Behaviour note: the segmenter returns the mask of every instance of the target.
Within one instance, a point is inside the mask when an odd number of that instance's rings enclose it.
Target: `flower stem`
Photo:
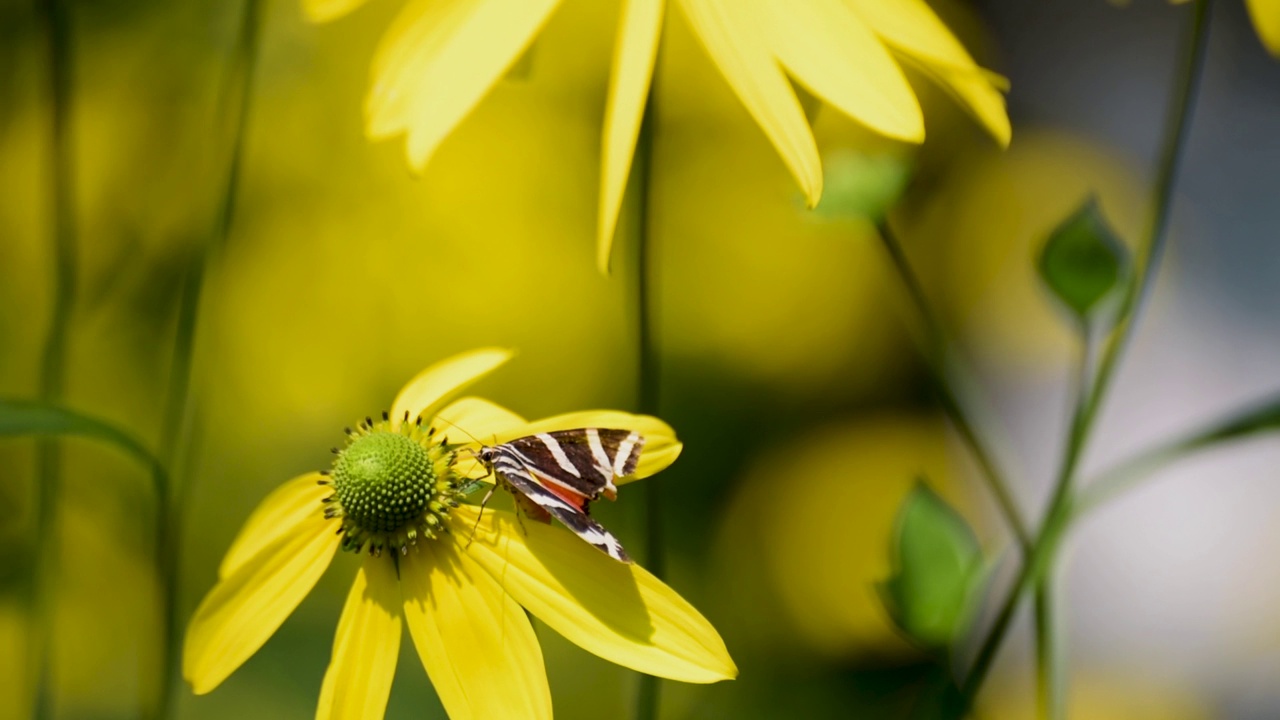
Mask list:
[[[1031,535],[1017,508],[1008,483],[993,460],[993,455],[976,431],[960,404],[948,379],[947,354],[948,341],[942,325],[928,301],[919,278],[911,266],[900,242],[886,220],[878,228],[882,242],[924,326],[925,334],[924,354],[930,371],[930,378],[944,411],[969,449],[1019,546],[1025,552],[1030,549]]]
[[[156,562],[163,589],[164,629],[161,677],[152,717],[164,717],[169,709],[177,675],[177,661],[181,632],[177,606],[179,586],[180,534],[186,497],[189,489],[178,469],[180,449],[188,432],[191,397],[190,386],[200,306],[209,267],[216,253],[225,246],[231,230],[243,158],[244,139],[252,98],[264,4],[261,0],[246,0],[237,46],[219,107],[225,110],[231,126],[229,160],[221,197],[210,235],[194,253],[188,265],[182,286],[168,388],[160,433],[159,458],[174,480],[160,499],[156,529]]]
[[[1072,417],[1067,445],[1045,521],[1033,545],[1030,558],[1001,604],[1001,610],[983,643],[973,666],[962,685],[961,714],[970,708],[1010,625],[1013,612],[1024,593],[1037,586],[1051,567],[1059,544],[1073,517],[1073,478],[1091,429],[1115,368],[1131,334],[1134,322],[1140,312],[1165,243],[1170,208],[1203,70],[1209,32],[1210,0],[1195,0],[1192,19],[1189,25],[1176,87],[1167,122],[1153,198],[1152,220],[1138,255],[1139,271],[1136,280],[1127,287],[1119,310],[1117,326],[1106,342],[1092,386],[1081,394]]]
[[[638,346],[638,408],[641,413],[656,415],[659,409],[660,389],[660,360],[655,331],[655,264],[652,227],[653,185],[652,169],[657,130],[656,77],[658,68],[655,62],[654,78],[651,82],[633,161],[632,187],[636,188],[637,298]],[[645,496],[646,569],[659,579],[665,577],[665,552],[662,497],[660,483],[651,478],[643,484]],[[640,674],[637,694],[635,720],[652,720],[657,717],[660,695],[660,680],[652,675]]]
[[[70,123],[72,96],[72,46],[69,7],[60,0],[44,0],[40,6],[41,19],[45,26],[50,98],[50,190],[52,199],[54,276],[51,324],[42,352],[39,391],[40,399],[57,403],[64,395],[69,324],[76,293],[76,277],[74,195],[74,154]],[[36,534],[38,558],[31,584],[30,599],[35,620],[28,667],[34,670],[35,718],[49,718],[53,712],[51,680],[55,594],[60,543],[56,524],[61,468],[58,442],[48,439],[38,442],[36,461],[37,501]]]

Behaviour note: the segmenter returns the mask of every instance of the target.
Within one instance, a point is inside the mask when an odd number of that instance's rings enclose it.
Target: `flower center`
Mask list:
[[[325,499],[325,516],[342,518],[343,549],[358,552],[367,547],[371,554],[378,555],[387,548],[404,553],[422,537],[433,539],[446,530],[443,521],[461,497],[452,467],[457,454],[434,436],[434,432],[407,421],[394,429],[384,413],[383,421],[375,423],[367,419],[354,430],[348,429],[348,443],[337,454],[326,483],[333,486],[334,494]]]

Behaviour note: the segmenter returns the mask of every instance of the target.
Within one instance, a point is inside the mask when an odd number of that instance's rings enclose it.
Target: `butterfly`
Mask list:
[[[540,522],[550,522],[552,516],[585,541],[620,562],[631,563],[631,559],[614,536],[588,514],[589,503],[602,496],[614,501],[618,493],[614,479],[634,474],[645,439],[638,432],[623,429],[579,428],[528,435],[497,445],[482,447],[476,454],[478,459],[499,483],[511,492],[525,515]]]

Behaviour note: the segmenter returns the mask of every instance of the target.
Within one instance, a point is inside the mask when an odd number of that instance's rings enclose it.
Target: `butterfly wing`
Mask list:
[[[493,448],[493,467],[509,488],[515,492],[518,502],[523,506],[530,504],[537,507],[540,514],[554,517],[585,541],[620,562],[631,563],[631,559],[613,535],[586,513],[586,505],[589,498],[556,492],[540,483],[537,476],[520,455],[504,444]]]
[[[617,489],[614,479],[634,474],[645,439],[635,431],[620,429],[594,428],[580,428],[535,434],[516,439],[504,444],[520,456],[526,466],[535,472],[538,480],[547,487],[563,491],[592,500],[602,495],[611,500],[616,498]]]

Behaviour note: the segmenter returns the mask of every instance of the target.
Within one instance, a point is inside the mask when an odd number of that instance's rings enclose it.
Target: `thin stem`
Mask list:
[[[1049,720],[1063,720],[1065,716],[1065,688],[1064,665],[1061,661],[1061,638],[1056,628],[1055,603],[1052,579],[1051,574],[1040,579],[1035,586],[1035,619],[1037,656],[1038,698],[1040,717]]]
[[[1076,469],[1098,409],[1105,395],[1111,375],[1127,342],[1137,315],[1140,311],[1165,241],[1169,211],[1203,69],[1209,31],[1210,0],[1196,0],[1183,51],[1183,58],[1166,127],[1153,202],[1153,218],[1139,256],[1139,272],[1135,283],[1127,289],[1118,315],[1119,321],[1104,349],[1092,387],[1082,395],[1073,414],[1066,450],[1046,517],[1027,564],[1001,604],[1001,611],[983,643],[977,659],[963,684],[961,709],[964,713],[971,706],[1009,627],[1013,613],[1022,595],[1036,585],[1055,557],[1058,544],[1068,528],[1073,514],[1072,487]]]
[[[657,129],[656,81],[657,67],[655,62],[654,76],[647,99],[633,163],[632,187],[636,189],[637,294],[638,348],[639,357],[638,380],[638,397],[639,411],[646,414],[657,414],[659,408],[660,388],[659,352],[655,335],[655,310],[654,305],[655,265],[652,226],[653,166]],[[665,549],[661,487],[654,477],[645,483],[646,568],[659,579],[665,577]],[[640,674],[635,716],[636,720],[652,720],[657,717],[661,688],[659,679],[651,675]]]
[[[1050,720],[1061,720],[1066,710],[1064,655],[1053,600],[1054,556],[1051,552],[1042,562],[1043,570],[1035,583],[1034,619],[1036,638],[1038,693],[1041,717]],[[1093,336],[1088,323],[1082,322],[1078,328],[1078,353],[1075,359],[1072,387],[1075,398],[1068,441],[1050,509],[1051,513],[1062,514],[1071,496],[1072,481],[1085,434],[1079,410],[1087,403],[1090,391],[1089,364],[1094,352]],[[1064,515],[1063,530],[1069,525],[1069,515]]]
[[[1135,281],[1127,285],[1118,314],[1119,322],[1104,347],[1093,389],[1083,410],[1085,427],[1089,427],[1104,398],[1115,370],[1131,339],[1133,327],[1151,290],[1151,281],[1163,255],[1174,194],[1204,69],[1211,14],[1211,0],[1196,0],[1184,50],[1178,81],[1169,114],[1153,191],[1151,216],[1144,243],[1140,247],[1136,258],[1138,271]]]
[[[52,199],[54,276],[51,324],[42,353],[39,395],[43,401],[58,402],[64,394],[69,324],[76,293],[76,275],[74,197],[74,156],[71,130],[72,74],[71,24],[67,5],[59,0],[44,0],[40,6],[46,34],[49,71],[51,141],[50,146],[50,190]],[[35,718],[47,718],[53,714],[53,701],[51,683],[53,625],[59,546],[56,505],[59,497],[61,465],[58,442],[44,439],[37,445],[36,472],[38,504],[35,531],[38,555],[30,596],[36,621],[29,666],[34,668]]]
[[[944,411],[971,452],[1004,518],[1025,555],[1031,544],[1031,534],[1023,520],[1011,493],[1009,484],[997,467],[992,454],[980,437],[961,406],[947,377],[946,349],[948,344],[943,326],[932,309],[919,279],[910,264],[900,242],[888,223],[880,224],[879,234],[896,271],[924,325],[925,335],[925,355],[931,374],[931,380]]]
[[[232,227],[243,158],[245,132],[251,107],[264,4],[261,0],[246,0],[235,55],[220,104],[231,120],[230,155],[219,207],[209,236],[195,252],[186,272],[181,294],[167,396],[160,433],[159,456],[164,467],[170,468],[173,481],[166,495],[161,497],[156,529],[156,560],[163,584],[164,634],[161,681],[153,711],[156,717],[165,717],[171,701],[176,677],[178,649],[181,633],[177,607],[179,584],[180,537],[185,499],[189,489],[177,467],[180,448],[187,433],[191,394],[190,386],[200,306],[209,267],[215,254],[226,245]]]

